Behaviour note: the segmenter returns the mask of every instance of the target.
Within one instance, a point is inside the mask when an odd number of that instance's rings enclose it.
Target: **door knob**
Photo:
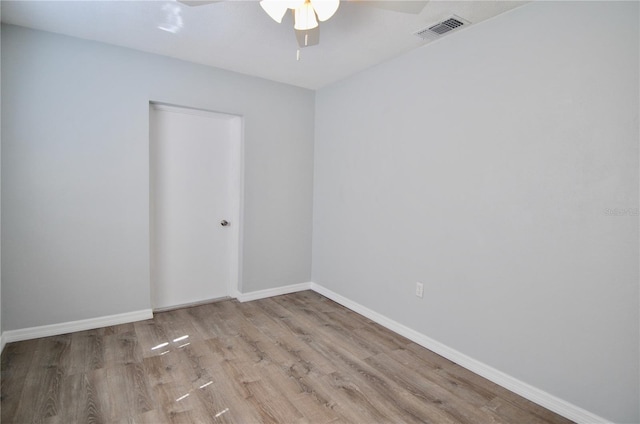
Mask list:
[[[228,226],[231,224],[226,220],[222,220],[220,224],[222,225],[220,226]]]

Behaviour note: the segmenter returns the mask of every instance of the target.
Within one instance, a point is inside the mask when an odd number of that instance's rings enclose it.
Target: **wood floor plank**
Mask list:
[[[153,319],[70,334],[8,344],[1,357],[1,390],[0,417],[3,423],[115,423],[119,424],[204,423],[400,423],[469,424],[486,423],[569,424],[567,420],[481,377],[314,292],[308,291],[245,303],[229,300],[159,313]]]
[[[11,343],[6,346],[2,354],[0,373],[0,397],[1,401],[0,422],[12,422],[17,412],[20,400],[24,386],[39,340],[35,339],[17,343]],[[35,366],[39,366],[36,362]]]
[[[199,409],[203,417],[214,417],[216,422],[225,423],[231,423],[236,422],[241,417],[237,414],[229,413],[231,402],[226,394],[220,389],[219,378],[215,381],[211,379],[211,384],[205,383],[193,389],[192,394],[196,396],[201,406]],[[238,408],[234,408],[234,412],[238,410]],[[203,419],[199,421],[207,422]],[[208,384],[207,387],[203,385]]]
[[[89,374],[89,380],[96,389],[99,407],[107,421],[115,421],[125,417],[138,415],[154,409],[155,401],[149,386],[148,379],[145,369],[141,363],[135,363],[126,365],[118,365],[98,370]]]
[[[261,421],[267,423],[293,423],[302,422],[303,416],[285,395],[274,390],[273,383],[264,379],[263,380],[251,381],[244,384],[250,395],[249,397],[251,405],[257,410],[260,415]]]
[[[260,422],[260,415],[249,403],[250,394],[242,382],[252,380],[245,377],[236,378],[239,374],[235,362],[230,360],[224,360],[220,362],[219,367],[212,367],[212,384],[203,388],[204,392],[201,397],[209,396],[208,390],[220,395],[223,401],[220,407],[216,409],[216,413],[212,416],[216,417],[216,421],[227,419],[232,422],[241,423],[255,423]]]
[[[244,306],[235,300],[229,300],[231,301],[220,302],[209,305],[211,307],[205,309],[208,315],[210,313],[210,326],[213,320],[214,334],[229,336],[238,336],[241,332],[241,326],[244,325],[243,320],[238,319]]]
[[[0,364],[1,364],[0,370],[4,371],[13,370],[26,370],[30,367],[40,339],[31,339],[33,340],[28,340],[17,343],[8,343],[2,353]]]
[[[398,385],[382,373],[378,372],[365,362],[366,360],[350,357],[348,352],[342,350],[336,346],[331,346],[326,348],[335,357],[336,361],[344,365],[340,371],[331,375],[335,387],[348,393],[353,393],[354,389],[368,404],[379,405],[387,416],[386,422],[393,422],[401,419],[406,422],[413,422],[417,423],[424,422],[453,423],[457,422],[445,411],[438,409],[439,405],[421,401]],[[392,392],[394,396],[389,396]]]
[[[318,315],[305,313],[299,308],[295,310],[300,313],[291,318],[283,318],[282,321],[296,336],[307,343],[325,338],[332,344],[336,344],[347,350],[353,355],[361,359],[374,355],[381,352],[376,347],[357,337],[356,333],[352,333],[337,325],[328,322]],[[284,307],[287,303],[282,296],[273,299]]]
[[[0,395],[0,422],[12,422],[18,410],[20,399],[23,391],[25,379],[24,374],[18,370],[9,369],[2,372],[0,384],[1,388]]]
[[[70,375],[63,377],[60,390],[60,406],[57,414],[46,419],[45,424],[64,424],[76,422],[89,423],[93,424],[98,423],[105,422],[98,402],[96,390],[91,384],[85,374],[74,373]]]
[[[231,336],[237,335],[237,332],[232,332],[228,331],[221,326],[222,320],[216,313],[216,308],[211,305],[202,305],[185,309],[184,313],[190,320],[195,332],[203,339]]]
[[[164,416],[157,410],[152,410],[144,413],[133,416],[128,416],[124,417],[119,420],[113,422],[113,424],[156,424],[160,423],[165,422]],[[100,422],[107,422],[105,421],[96,421],[96,424]]]
[[[413,358],[417,358],[432,365],[435,373],[429,375],[435,378],[438,376],[444,377],[450,386],[460,387],[462,386],[471,387],[472,391],[467,391],[468,395],[472,393],[477,395],[481,395],[491,400],[495,397],[499,397],[530,413],[533,417],[540,418],[548,422],[553,423],[570,424],[572,421],[558,415],[492,382],[457,365],[449,360],[414,343],[410,343],[407,347],[407,351],[403,352],[398,352],[397,355],[402,355],[406,354]]]
[[[105,349],[103,337],[98,330],[90,330],[73,333],[71,336],[70,351],[69,355],[70,357],[68,367],[66,374],[71,375],[81,373],[85,373],[93,370],[103,368],[105,359]]]
[[[159,323],[154,320],[145,320],[134,323],[134,327],[139,343],[143,358],[159,355],[166,351],[163,347],[168,346],[170,341],[169,337],[165,332],[163,327]]]
[[[171,417],[190,411],[198,406],[194,399],[188,396],[190,389],[189,387],[181,384],[171,382],[169,383],[160,383],[152,386],[152,392],[156,400],[156,410],[158,410],[160,415],[164,417]]]
[[[483,410],[490,411],[495,414],[502,417],[505,421],[510,423],[515,422],[524,422],[525,420],[529,424],[548,424],[548,421],[536,415],[526,411],[498,397],[497,397],[487,405],[482,408]]]
[[[286,316],[282,316],[276,320],[269,315],[273,311],[273,307],[278,305],[268,301],[255,304],[266,314],[256,324],[262,333],[288,354],[288,358],[287,365],[301,367],[305,370],[306,374],[317,375],[326,375],[336,371],[336,367],[331,362],[328,358],[318,354],[315,350],[309,348],[308,343],[287,331],[287,325],[283,323],[283,319],[290,319]]]
[[[30,422],[40,422],[58,414],[60,406],[60,386],[63,374],[63,369],[55,366],[47,366],[45,367],[34,367],[28,374],[21,395],[16,412],[12,420],[17,423]]]
[[[61,368],[63,372],[69,368],[71,358],[70,356],[71,334],[62,335],[42,338],[38,339],[38,340],[32,361],[32,365],[37,364],[43,367],[56,367]]]
[[[237,344],[238,342],[238,337],[218,337],[210,339],[204,340],[200,343],[196,343],[196,348],[202,347],[205,351],[202,355],[206,355],[206,359],[220,362],[226,360],[231,360],[238,359],[239,355]]]
[[[133,330],[103,337],[103,360],[105,366],[110,367],[140,363],[142,359],[143,355],[142,349],[139,345],[137,336],[135,330]]]
[[[497,412],[512,411],[511,407],[517,408],[517,415],[535,422],[541,422],[555,424],[571,424],[572,421],[556,414],[539,405],[538,405],[511,392],[508,393],[501,396],[497,396],[487,408]],[[506,407],[508,403],[510,406]]]
[[[423,361],[416,356],[409,350],[396,350],[389,353],[389,356],[410,370],[415,376],[438,385],[463,400],[468,404],[478,408],[482,407],[491,401],[496,396],[495,392],[488,390],[481,384],[476,384],[472,381],[465,379],[465,375],[459,376],[452,375],[445,371],[447,369],[431,362]]]
[[[444,411],[456,421],[467,422],[505,423],[499,416],[488,411],[483,410],[476,405],[468,402],[464,393],[450,391],[429,379],[423,378],[415,378],[415,370],[406,367],[385,354],[381,354],[366,359],[367,363],[382,372],[410,393],[414,397],[424,402],[431,404]],[[490,402],[485,402],[482,407],[486,406]]]
[[[181,309],[173,311],[155,314],[154,322],[163,328],[163,332],[171,344],[178,346],[185,343],[210,337],[210,334],[201,335],[195,328],[192,317],[186,313],[184,309]]]
[[[125,323],[96,329],[101,336],[113,335],[133,331],[135,328],[135,323]]]

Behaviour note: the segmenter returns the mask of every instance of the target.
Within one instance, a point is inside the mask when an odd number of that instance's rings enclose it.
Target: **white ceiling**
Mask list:
[[[172,0],[142,1],[15,1],[1,0],[2,22],[118,45],[265,78],[312,89],[316,89],[428,43],[412,34],[416,31],[443,20],[454,14],[475,24],[526,3],[521,1],[430,1],[418,16],[370,7],[375,1],[343,1],[335,16],[320,25],[320,45],[301,49],[301,59],[296,61],[297,44],[294,35],[292,15],[287,14],[281,25],[277,24],[261,8],[257,2],[232,0],[194,7],[189,7]]]

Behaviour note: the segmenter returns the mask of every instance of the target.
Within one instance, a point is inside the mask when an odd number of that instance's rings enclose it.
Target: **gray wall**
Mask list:
[[[17,27],[3,26],[2,41],[2,195],[3,201],[2,266],[4,330],[12,330],[141,310],[150,307],[149,254],[149,198],[148,105],[150,100],[235,114],[244,116],[245,162],[245,183],[242,288],[245,292],[310,281],[314,102],[313,91],[112,46]]]
[[[638,229],[639,85],[638,2],[541,2],[528,5],[487,22],[450,35],[426,47],[317,91],[314,192],[313,281],[514,377],[615,422],[639,422],[639,233]],[[417,280],[425,284],[424,300],[413,295]]]

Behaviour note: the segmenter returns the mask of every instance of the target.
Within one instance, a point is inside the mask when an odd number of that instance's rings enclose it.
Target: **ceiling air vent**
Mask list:
[[[457,29],[465,25],[469,25],[469,22],[455,15],[443,21],[418,31],[413,34],[425,40],[431,40],[440,37],[445,34]]]

